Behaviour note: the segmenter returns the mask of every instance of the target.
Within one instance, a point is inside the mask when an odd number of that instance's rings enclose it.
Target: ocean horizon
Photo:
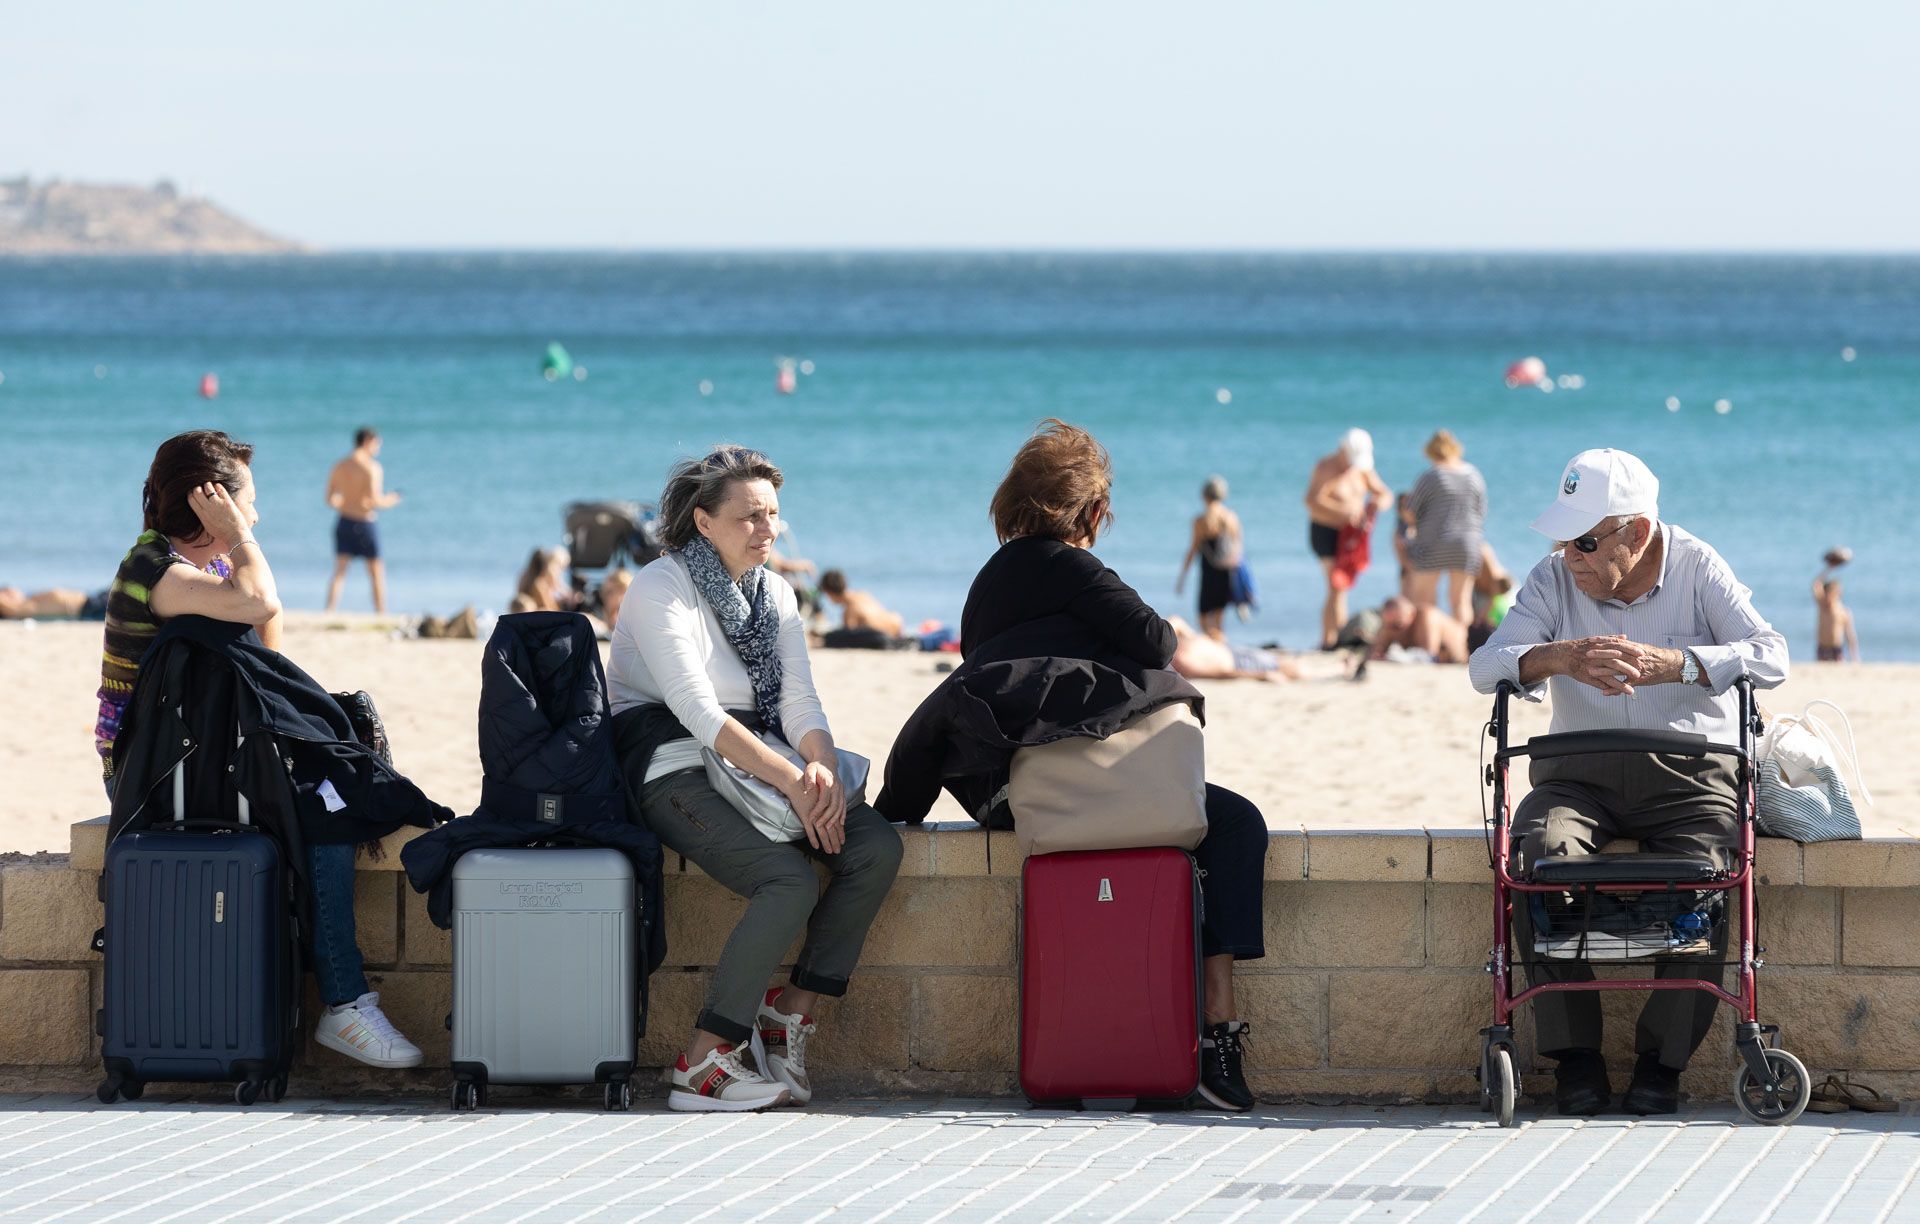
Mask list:
[[[1412,486],[1431,430],[1451,428],[1489,481],[1489,536],[1506,566],[1523,575],[1546,548],[1528,529],[1575,450],[1611,444],[1638,452],[1663,481],[1662,515],[1718,547],[1801,659],[1814,653],[1810,583],[1827,548],[1847,544],[1857,559],[1842,574],[1869,660],[1920,660],[1919,578],[1895,565],[1897,533],[1920,512],[1910,467],[1920,435],[1920,267],[1919,255],[1135,252],[336,252],[284,257],[24,257],[0,261],[0,511],[11,529],[0,553],[0,586],[100,588],[139,529],[139,484],[157,441],[186,427],[221,427],[256,445],[263,539],[290,607],[319,608],[331,562],[331,514],[321,501],[327,472],[363,423],[381,430],[389,484],[407,499],[380,520],[395,613],[503,609],[529,549],[559,542],[564,505],[603,497],[653,501],[671,461],[724,440],[759,446],[787,471],[782,507],[800,551],[908,616],[955,621],[976,568],[995,548],[986,503],[1012,452],[1039,418],[1055,414],[1091,428],[1114,454],[1116,526],[1096,551],[1164,612],[1192,616],[1195,579],[1176,597],[1172,585],[1204,479],[1223,474],[1244,524],[1262,603],[1251,621],[1227,625],[1235,640],[1312,645],[1322,590],[1300,499],[1311,464],[1352,424],[1373,431],[1381,474],[1395,490]],[[1375,604],[1396,586],[1385,524],[1353,602]],[[1526,355],[1545,360],[1554,391],[1506,387],[1503,370]],[[585,381],[542,379],[539,358],[557,340],[586,371]],[[791,396],[774,389],[781,359],[810,363]],[[354,571],[343,607],[370,607],[363,570]],[[196,391],[205,373],[220,378],[217,399]]]

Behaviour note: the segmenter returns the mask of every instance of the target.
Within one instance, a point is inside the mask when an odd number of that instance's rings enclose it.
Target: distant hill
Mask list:
[[[165,179],[149,188],[51,180],[36,184],[23,177],[0,180],[0,255],[96,254],[267,254],[305,251],[304,245],[263,232],[204,199],[182,194]]]

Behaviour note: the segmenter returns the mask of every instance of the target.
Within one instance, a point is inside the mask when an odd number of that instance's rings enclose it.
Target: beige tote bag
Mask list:
[[[1207,833],[1204,809],[1204,754],[1202,728],[1188,701],[1176,701],[1139,716],[1108,738],[1072,737],[1014,752],[1007,800],[1021,847],[1030,855],[1056,852],[1169,846],[1192,850]]]

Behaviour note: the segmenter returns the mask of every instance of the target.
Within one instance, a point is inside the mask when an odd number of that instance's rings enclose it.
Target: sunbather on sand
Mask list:
[[[1170,617],[1167,622],[1174,628],[1177,644],[1170,666],[1174,671],[1190,679],[1216,679],[1249,678],[1270,681],[1301,679],[1299,668],[1291,661],[1275,651],[1220,642],[1197,631],[1180,617]]]

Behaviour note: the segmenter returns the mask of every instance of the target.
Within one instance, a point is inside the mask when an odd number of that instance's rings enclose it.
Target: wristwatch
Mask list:
[[[1681,674],[1682,683],[1690,685],[1697,684],[1702,673],[1697,660],[1690,650],[1683,650],[1683,662]]]

